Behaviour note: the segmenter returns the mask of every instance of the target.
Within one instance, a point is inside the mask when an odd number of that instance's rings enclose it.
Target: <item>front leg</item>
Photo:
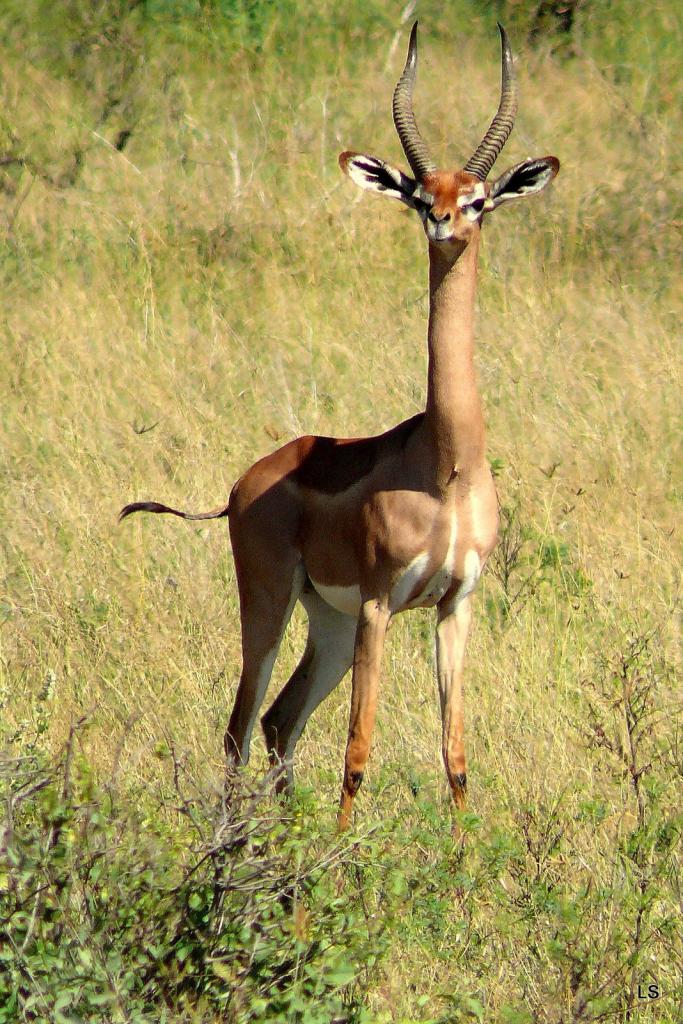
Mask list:
[[[350,822],[353,800],[361,784],[369,752],[372,733],[375,722],[379,680],[384,642],[390,614],[387,605],[375,600],[364,602],[361,608],[357,626],[354,653],[351,707],[344,776],[338,816],[338,826],[340,830],[346,829]]]
[[[454,606],[439,606],[436,636],[437,675],[442,717],[442,753],[448,780],[456,807],[460,810],[464,809],[466,801],[466,762],[464,746],[464,722],[463,673],[465,650],[471,619],[471,598],[468,594]]]

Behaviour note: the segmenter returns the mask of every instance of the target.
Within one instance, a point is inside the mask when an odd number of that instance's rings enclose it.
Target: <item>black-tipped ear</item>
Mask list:
[[[386,195],[397,199],[413,207],[413,195],[418,186],[417,182],[398,169],[377,158],[348,151],[340,154],[339,161],[341,169],[362,189]]]
[[[558,173],[560,166],[559,161],[553,155],[537,159],[529,159],[510,168],[491,184],[487,205],[491,209],[511,200],[521,198],[535,194],[543,189]]]

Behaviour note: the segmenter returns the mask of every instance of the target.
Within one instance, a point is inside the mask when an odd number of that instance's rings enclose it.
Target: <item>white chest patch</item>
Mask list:
[[[429,561],[429,553],[419,553],[400,575],[392,587],[389,605],[393,614],[406,606],[409,598],[424,577]]]
[[[447,552],[443,563],[422,587],[417,597],[410,599],[416,588],[424,579],[424,575],[430,558],[429,553],[422,553],[415,558],[400,577],[391,592],[390,607],[393,613],[406,607],[409,608],[417,607],[427,604],[436,604],[448,590],[452,582],[457,534],[457,519],[453,514]]]
[[[464,573],[461,585],[453,598],[452,605],[453,612],[463,599],[469,595],[475,588],[481,573],[481,564],[478,553],[475,550],[471,549],[467,551],[464,560]]]
[[[358,585],[342,586],[327,585],[319,583],[311,578],[311,582],[316,591],[325,602],[338,611],[351,616],[357,617],[361,607],[361,593]]]

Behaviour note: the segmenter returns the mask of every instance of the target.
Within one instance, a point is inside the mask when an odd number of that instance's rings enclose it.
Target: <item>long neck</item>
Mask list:
[[[460,474],[483,462],[485,438],[482,409],[476,384],[473,358],[474,336],[474,309],[479,233],[477,228],[472,238],[455,258],[431,244],[429,251],[429,273],[430,307],[428,333],[429,364],[425,423],[436,458],[437,479],[442,486],[452,478],[454,469]]]

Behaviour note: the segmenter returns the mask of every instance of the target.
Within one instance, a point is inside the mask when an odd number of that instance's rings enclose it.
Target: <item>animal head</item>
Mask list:
[[[517,106],[517,89],[509,40],[503,27],[499,25],[502,51],[501,97],[497,113],[478,147],[462,169],[438,170],[418,130],[412,106],[412,97],[417,73],[417,21],[412,28],[405,67],[394,91],[393,102],[394,122],[405,154],[414,176],[409,176],[379,158],[348,151],[341,154],[339,160],[342,170],[361,188],[398,199],[418,213],[430,243],[438,245],[461,245],[468,242],[484,215],[508,201],[537,193],[553,179],[559,170],[559,161],[552,156],[526,160],[510,168],[492,182],[486,180],[513,127]]]

